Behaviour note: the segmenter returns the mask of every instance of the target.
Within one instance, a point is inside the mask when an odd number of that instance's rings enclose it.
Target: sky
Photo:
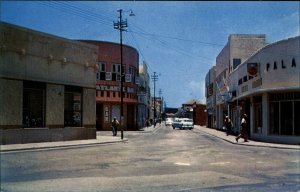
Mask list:
[[[5,1],[1,0],[0,5],[0,20],[6,22],[35,30],[70,39],[87,39],[120,43],[119,31],[113,28],[113,22],[118,20],[119,12],[116,10],[123,9],[123,19],[127,19],[128,25],[127,31],[123,33],[123,43],[137,49],[139,53],[140,63],[147,63],[150,77],[155,71],[158,76],[155,95],[158,96],[161,89],[161,95],[166,102],[166,106],[175,108],[192,99],[196,99],[205,103],[205,76],[211,67],[215,65],[217,56],[226,44],[230,34],[265,34],[267,43],[274,42],[299,35],[300,17],[300,2],[275,1],[271,2],[257,1],[164,1]],[[135,16],[129,16],[130,10],[134,12]],[[153,96],[153,82],[151,82],[151,92]]]

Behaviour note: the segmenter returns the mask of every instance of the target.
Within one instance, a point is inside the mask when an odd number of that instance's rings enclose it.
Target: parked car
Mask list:
[[[171,118],[167,118],[165,122],[166,127],[167,126],[172,125],[173,121],[173,119]]]

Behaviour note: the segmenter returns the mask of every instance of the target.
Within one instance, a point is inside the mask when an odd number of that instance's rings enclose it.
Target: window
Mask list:
[[[271,102],[270,105],[270,134],[274,134],[278,135],[279,133],[279,102]]]
[[[112,81],[120,81],[121,66],[120,64],[113,64],[112,67]]]
[[[239,85],[241,85],[243,83],[243,79],[241,79],[243,78],[239,79],[238,84]]]
[[[280,111],[281,129],[281,135],[293,135],[293,102],[291,101],[283,101],[285,102],[280,102]]]
[[[296,97],[296,94],[290,93],[286,93],[285,95],[281,94],[279,95],[271,94],[270,97],[271,100],[275,100],[282,99],[279,101],[271,101],[270,104],[270,115],[269,119],[270,123],[270,128],[269,133],[271,134],[284,135],[295,135],[299,136],[300,132],[299,128],[300,122],[299,118],[297,118],[297,114],[299,114],[300,110],[300,102],[299,100],[291,101],[284,97],[291,96]]]
[[[241,59],[239,58],[234,58],[233,61],[233,68],[234,70],[237,66],[241,64]]]
[[[300,136],[300,118],[297,118],[296,115],[298,114],[299,116],[300,112],[300,101],[295,101],[294,104],[294,135],[299,136]]]
[[[23,126],[26,127],[44,127],[45,125],[45,95],[45,91],[46,85],[43,83],[28,81],[24,81],[23,84]]]
[[[64,102],[64,126],[67,127],[67,126],[72,127],[78,127],[82,126],[82,89],[81,87],[69,86],[65,86],[65,92],[64,97],[65,95]]]
[[[243,82],[247,82],[248,80],[247,75],[243,77]]]
[[[102,62],[99,62],[98,65],[97,80],[106,80],[106,64]]]
[[[130,66],[128,72],[130,74],[133,76],[135,76],[135,72],[136,72],[135,68]]]

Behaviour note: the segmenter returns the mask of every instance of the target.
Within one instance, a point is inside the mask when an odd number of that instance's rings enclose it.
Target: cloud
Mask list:
[[[200,81],[195,81],[193,80],[188,83],[188,86],[191,90],[191,95],[195,96],[199,99],[204,103],[205,103],[205,82],[204,80]]]

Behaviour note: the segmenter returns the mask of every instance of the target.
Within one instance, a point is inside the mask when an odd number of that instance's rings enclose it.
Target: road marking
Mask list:
[[[213,163],[210,163],[210,165],[221,165],[230,164],[230,162],[217,162]]]
[[[184,163],[178,162],[174,164],[184,166],[190,166],[192,164],[188,163]]]

